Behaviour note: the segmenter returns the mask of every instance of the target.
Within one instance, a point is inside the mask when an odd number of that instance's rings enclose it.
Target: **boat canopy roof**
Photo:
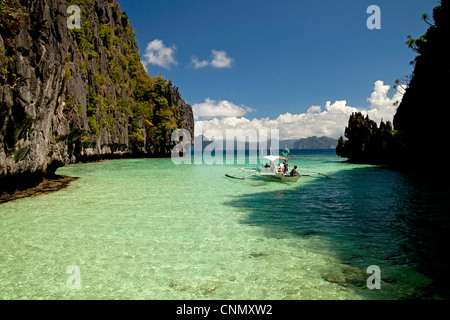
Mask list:
[[[268,156],[264,156],[263,158],[272,162],[274,161],[281,160],[286,160],[286,158],[280,156],[270,155]]]

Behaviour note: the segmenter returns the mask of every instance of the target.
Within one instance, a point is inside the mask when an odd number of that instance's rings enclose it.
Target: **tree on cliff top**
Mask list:
[[[352,162],[361,163],[371,163],[376,164],[388,162],[398,150],[398,141],[396,131],[392,130],[392,125],[389,121],[385,123],[382,121],[379,126],[367,116],[364,117],[360,111],[352,114],[349,119],[348,125],[345,130],[346,142],[342,136],[338,142],[336,152],[338,156],[349,158]]]

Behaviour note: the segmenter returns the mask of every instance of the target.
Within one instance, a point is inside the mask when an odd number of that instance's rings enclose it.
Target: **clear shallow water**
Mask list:
[[[448,189],[421,178],[374,166],[348,164],[328,151],[298,151],[289,163],[303,169],[325,173],[332,178],[304,177],[295,184],[268,183],[258,180],[239,181],[223,177],[226,172],[241,165],[174,165],[170,159],[119,160],[68,166],[59,170],[58,174],[81,177],[66,189],[52,194],[37,196],[0,205],[0,299],[399,299],[418,298],[425,299],[447,297],[449,280],[446,274],[450,202]],[[368,290],[366,267],[377,264],[381,270],[381,290]],[[67,268],[73,265],[80,267],[81,290],[69,290]]]

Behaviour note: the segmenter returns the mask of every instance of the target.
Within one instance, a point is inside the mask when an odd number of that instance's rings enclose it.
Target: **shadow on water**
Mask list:
[[[332,179],[317,179],[303,180],[298,187],[241,196],[226,204],[249,213],[247,218],[240,223],[262,227],[267,237],[284,238],[292,235],[306,239],[313,237],[321,239],[324,247],[316,249],[332,254],[345,265],[358,268],[365,271],[370,264],[379,265],[382,270],[382,282],[394,288],[394,298],[403,299],[421,299],[448,298],[450,291],[450,276],[446,269],[449,264],[448,248],[450,244],[449,238],[450,224],[450,206],[449,187],[425,177],[417,176],[379,167],[354,167],[349,170],[345,169],[333,174]],[[426,282],[416,281],[417,274],[426,277]],[[401,290],[405,284],[410,286],[410,290]]]

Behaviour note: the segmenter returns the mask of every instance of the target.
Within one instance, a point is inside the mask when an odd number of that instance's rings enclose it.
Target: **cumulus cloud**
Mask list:
[[[220,51],[212,50],[212,55],[211,66],[215,68],[230,68],[234,60],[230,57],[228,57],[226,52],[224,51]]]
[[[397,105],[394,105],[395,102],[401,102],[404,92],[400,92],[396,91],[392,98],[389,98],[388,93],[390,89],[390,85],[384,85],[384,81],[375,81],[374,91],[368,99],[370,105],[370,109],[366,112],[370,118],[378,122],[382,120],[387,121],[392,121],[397,109]]]
[[[197,57],[193,56],[195,57],[192,57],[191,62],[195,69],[197,69],[205,67],[209,65],[210,63],[210,61],[205,60],[199,61]]]
[[[239,106],[233,103],[226,100],[217,101],[207,98],[204,103],[194,104],[192,107],[195,120],[203,119],[204,120],[209,119],[229,117],[240,117],[245,115],[249,112],[255,111],[253,108],[247,107],[243,105]]]
[[[169,47],[164,44],[162,40],[156,39],[149,43],[148,42],[144,55],[144,63],[147,63],[151,65],[155,65],[169,69],[171,65],[177,65],[177,61],[175,57],[176,46],[173,45]]]
[[[320,113],[321,111],[321,106],[311,106],[307,111],[307,113]]]
[[[227,51],[218,51],[213,49],[211,52],[210,60],[204,60],[200,61],[196,56],[191,57],[191,62],[195,69],[204,68],[202,67],[210,66],[214,68],[231,68],[232,64],[234,61],[234,59],[228,56],[226,52]]]
[[[344,134],[345,127],[347,126],[349,117],[353,112],[361,112],[369,117],[378,123],[382,120],[387,121],[392,121],[397,108],[394,103],[402,100],[402,94],[397,92],[390,97],[389,95],[390,85],[385,85],[383,81],[376,81],[374,87],[374,91],[368,99],[369,104],[369,108],[360,108],[349,106],[345,100],[336,101],[333,103],[327,101],[324,107],[318,106],[312,106],[304,113],[295,114],[289,113],[280,114],[277,118],[273,119],[268,118],[254,119],[251,120],[243,116],[248,112],[244,107],[240,107],[230,102],[223,103],[207,99],[204,104],[194,105],[194,115],[196,120],[201,120],[196,122],[197,128],[201,128],[202,131],[196,130],[195,134],[196,136],[209,129],[219,129],[226,137],[226,129],[240,129],[244,130],[253,129],[257,130],[262,129],[278,129],[280,134],[280,140],[305,138],[312,136],[326,136],[336,138]]]

